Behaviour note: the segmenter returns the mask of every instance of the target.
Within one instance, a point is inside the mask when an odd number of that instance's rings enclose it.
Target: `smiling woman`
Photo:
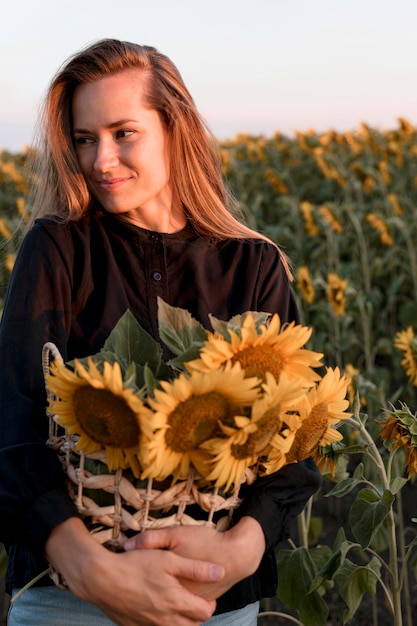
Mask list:
[[[205,525],[197,530],[186,526],[146,532],[145,544],[132,537],[123,552],[114,552],[94,541],[67,490],[66,479],[56,452],[48,445],[45,386],[40,355],[46,342],[55,344],[65,363],[73,362],[75,373],[57,367],[54,392],[64,398],[62,419],[84,448],[94,452],[98,432],[107,450],[109,469],[121,464],[140,474],[134,452],[147,445],[146,433],[140,426],[143,410],[140,394],[130,393],[114,363],[102,369],[79,361],[100,351],[117,323],[128,309],[168,359],[169,351],[160,338],[158,326],[158,299],[186,310],[208,330],[214,317],[224,321],[248,311],[263,311],[266,320],[276,314],[291,334],[298,315],[291,289],[287,260],[276,245],[244,224],[224,183],[215,144],[173,62],[153,48],[106,38],[75,54],[58,72],[48,89],[40,125],[41,139],[36,151],[29,223],[12,273],[0,328],[0,538],[9,548],[7,590],[14,596],[8,626],[57,626],[61,624],[195,626],[208,620],[211,626],[254,626],[260,598],[275,595],[277,583],[274,548],[320,483],[315,465],[299,462],[246,486],[243,504],[224,533]],[[178,454],[196,434],[200,411],[208,412],[203,421],[211,426],[230,410],[236,412],[251,390],[249,380],[236,373],[238,366],[226,375],[218,370],[212,375],[217,385],[209,387],[204,373],[194,372],[187,381],[178,378],[171,388],[155,388],[153,401],[160,415],[156,437],[163,434],[169,456],[169,471],[178,472]],[[63,577],[70,591],[59,590],[45,574],[49,565]],[[155,455],[158,472],[163,461]]]

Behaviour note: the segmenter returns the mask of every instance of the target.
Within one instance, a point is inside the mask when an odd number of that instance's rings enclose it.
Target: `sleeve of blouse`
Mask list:
[[[309,458],[307,461],[291,464],[268,476],[257,479],[253,485],[244,490],[244,503],[239,510],[239,515],[248,515],[256,519],[262,526],[266,541],[267,551],[288,536],[290,526],[295,517],[302,511],[307,501],[320,487],[322,479],[313,461]],[[265,245],[263,252],[263,257],[257,281],[258,295],[258,310],[279,314],[282,323],[293,321],[300,322],[295,300],[286,271],[280,259],[278,251],[272,245]]]
[[[45,391],[41,360],[42,348],[46,341],[54,341],[65,359],[67,334],[70,326],[72,269],[69,262],[70,248],[63,228],[61,244],[41,224],[36,224],[22,242],[8,288],[0,329],[0,539],[5,543],[30,544],[44,542],[55,525],[78,513],[66,492],[63,473],[55,452],[45,445],[48,431],[48,420],[45,413]]]

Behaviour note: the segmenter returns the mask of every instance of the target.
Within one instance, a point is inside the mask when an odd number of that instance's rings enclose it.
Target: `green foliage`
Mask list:
[[[340,598],[346,606],[343,618],[344,625],[354,617],[365,596],[376,596],[378,585],[382,590],[391,615],[393,626],[413,625],[410,603],[409,577],[416,567],[417,534],[415,529],[407,530],[411,537],[405,543],[403,513],[401,505],[401,492],[417,469],[417,448],[411,446],[411,433],[401,426],[404,420],[413,431],[416,417],[405,404],[399,409],[392,408],[388,417],[394,429],[389,435],[384,431],[382,439],[375,441],[369,430],[369,422],[360,412],[356,401],[354,416],[345,422],[355,434],[358,444],[353,446],[338,447],[337,452],[342,456],[361,453],[364,461],[356,463],[349,476],[337,482],[327,494],[328,498],[344,499],[351,497],[350,511],[344,527],[340,529],[331,549],[322,550],[318,543],[317,549],[326,557],[317,568],[306,555],[312,555],[317,548],[310,545],[312,535],[300,532],[301,547],[295,547],[291,550],[279,550],[277,556],[280,578],[277,593],[281,601],[296,611],[303,626],[325,626],[327,617],[324,606],[330,608],[331,602],[326,594],[326,585],[334,584]],[[404,478],[404,448],[411,453],[408,462],[410,478]],[[301,531],[309,528],[308,511],[299,516],[303,523],[299,526]],[[396,431],[402,435],[401,444],[393,445]],[[312,616],[305,609],[310,601]],[[318,603],[313,611],[313,603]],[[318,601],[317,592],[321,593]],[[299,594],[295,589],[297,583]],[[304,597],[307,592],[308,600]]]
[[[341,596],[348,607],[344,614],[343,619],[345,623],[353,617],[357,610],[364,594],[368,593],[375,596],[380,568],[380,562],[374,557],[367,566],[359,566],[346,560],[343,565],[339,569],[335,579],[338,584]]]
[[[358,493],[350,511],[349,521],[353,534],[358,542],[365,548],[370,545],[373,535],[377,533],[387,516],[394,500],[394,496],[389,490],[385,490],[381,497],[373,489],[365,488]]]
[[[331,550],[326,546],[318,546],[311,549],[301,547],[294,550],[281,550],[278,555],[277,560],[279,572],[278,594],[281,600],[288,606],[298,611],[301,622],[307,626],[320,626],[325,624],[329,613],[328,605],[323,598],[323,588],[310,589],[319,572],[331,555]]]

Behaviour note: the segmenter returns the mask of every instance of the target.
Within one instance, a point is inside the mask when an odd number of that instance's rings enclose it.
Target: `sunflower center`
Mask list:
[[[238,361],[245,372],[245,377],[249,377],[256,376],[265,381],[266,378],[265,373],[268,371],[272,373],[276,381],[278,381],[284,366],[283,358],[279,351],[268,345],[259,345],[257,346],[249,346],[235,354],[231,360],[233,364]]]
[[[303,423],[296,433],[293,444],[287,455],[287,463],[304,460],[310,456],[326,431],[328,427],[328,411],[327,404],[322,403],[313,407],[308,418]]]
[[[230,408],[228,400],[224,396],[217,392],[210,392],[205,394],[197,395],[192,396],[183,402],[179,403],[175,409],[171,412],[168,418],[168,422],[170,427],[165,434],[165,440],[168,447],[175,452],[183,453],[196,448],[202,443],[213,435],[219,420],[225,421],[229,414]]]
[[[247,441],[243,444],[231,444],[231,453],[234,458],[238,460],[245,459],[249,457],[262,455],[269,443],[273,435],[280,431],[282,424],[279,407],[273,407],[265,412],[260,420],[256,424],[258,429],[249,435]]]
[[[137,445],[139,434],[139,425],[134,412],[124,399],[105,389],[96,389],[89,386],[84,386],[75,390],[73,400],[75,417],[87,435],[94,441],[104,446],[110,446],[116,448],[127,448]]]

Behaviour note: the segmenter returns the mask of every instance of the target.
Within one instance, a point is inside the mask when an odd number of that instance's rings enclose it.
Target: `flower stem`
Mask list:
[[[369,293],[371,289],[371,281],[369,268],[368,255],[368,247],[364,235],[362,227],[359,220],[355,214],[353,208],[349,207],[347,208],[347,212],[349,216],[357,235],[357,239],[359,246],[359,250],[362,268],[362,273],[364,285],[364,289],[365,293]]]
[[[393,507],[391,506],[387,515],[389,554],[390,573],[392,585],[392,602],[395,626],[402,626],[401,591],[401,580],[399,576],[398,563],[398,550]],[[373,460],[380,474],[383,490],[389,490],[389,476],[387,472],[381,455],[373,439],[361,420],[358,415],[353,418],[348,419],[360,432],[369,445],[371,452],[369,455]]]
[[[364,300],[361,293],[357,291],[356,296],[356,300],[358,305],[362,327],[363,334],[364,352],[366,368],[367,372],[373,372],[373,367],[372,351],[371,347],[372,345],[371,328],[371,323],[372,315],[367,314]]]
[[[366,441],[368,445],[366,453],[372,460],[379,472],[382,479],[382,484],[384,489],[389,489],[389,483],[387,473],[381,456],[373,438],[372,437],[365,427],[358,414],[357,416],[345,420],[345,423],[349,424],[359,431]]]
[[[397,541],[395,527],[395,519],[393,510],[391,506],[387,517],[389,533],[388,537],[389,539],[389,543],[390,565],[392,573],[392,589],[394,609],[394,620],[395,626],[402,626],[401,594],[401,590],[398,567],[398,556]]]
[[[397,494],[397,514],[399,527],[398,540],[402,566],[398,585],[400,590],[403,590],[404,594],[405,617],[407,626],[412,626],[411,603],[409,582],[408,573],[408,562],[405,544],[405,532],[401,490],[399,490]]]
[[[411,272],[411,276],[415,293],[417,290],[417,257],[415,251],[415,244],[410,235],[407,225],[400,219],[396,217],[395,223],[400,230],[405,240],[407,248],[408,261]]]
[[[306,523],[306,514],[304,510],[298,515],[297,520],[298,531],[300,544],[303,548],[308,548],[308,527]]]

